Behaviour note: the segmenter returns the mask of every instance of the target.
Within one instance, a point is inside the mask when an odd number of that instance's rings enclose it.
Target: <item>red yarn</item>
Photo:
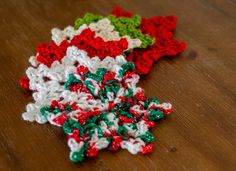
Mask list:
[[[68,140],[72,138],[75,140],[76,140],[77,143],[79,143],[84,140],[80,135],[80,131],[78,129],[74,129],[72,132],[72,134],[68,136]]]
[[[115,73],[113,72],[108,71],[108,72],[104,74],[104,77],[102,82],[105,84],[107,81],[112,80],[115,78]]]
[[[79,66],[76,71],[76,74],[81,74],[86,73],[90,70],[86,67],[84,66]]]
[[[19,83],[22,88],[26,90],[30,90],[29,85],[29,81],[28,77],[23,77],[19,79]]]
[[[144,145],[142,147],[141,152],[142,154],[146,154],[152,152],[153,152],[154,148],[154,144],[152,143],[148,143],[150,144]]]
[[[97,56],[101,59],[103,59],[107,56],[109,56],[114,57],[123,53],[128,47],[128,43],[126,39],[124,38],[121,39],[117,41],[106,41],[106,42],[100,37],[95,37],[95,32],[94,32],[88,28],[82,31],[81,34],[74,36],[70,44],[75,46],[79,48],[80,49],[85,50],[88,54],[88,56],[92,57]]]
[[[134,119],[126,117],[127,116],[119,116],[120,124],[122,125],[128,123],[135,123]]]
[[[176,40],[170,40],[163,38],[162,40],[161,38],[156,40],[155,44],[150,47],[149,47],[146,49],[135,49],[127,55],[127,60],[130,61],[134,62],[135,66],[136,66],[136,70],[138,74],[148,74],[154,62],[158,61],[161,57],[170,56],[174,56],[184,51],[186,45],[184,42],[180,42]]]
[[[53,123],[54,122],[61,126],[64,125],[65,121],[70,117],[65,114],[63,114],[61,115],[60,116],[53,119]]]
[[[130,61],[134,62],[138,74],[148,74],[154,62],[158,61],[161,57],[170,56],[175,56],[184,51],[186,47],[186,43],[177,41],[178,40],[173,40],[174,35],[174,31],[176,27],[177,18],[174,16],[169,16],[165,17],[161,16],[157,16],[148,19],[142,18],[142,20],[141,24],[139,28],[141,29],[142,33],[147,34],[156,39],[155,43],[151,46],[145,49],[135,49],[128,54],[127,55],[127,60]],[[113,9],[112,14],[118,17],[122,16],[127,17],[132,17],[126,13],[123,9],[117,7]]]
[[[55,43],[51,42],[47,44],[43,43],[37,46],[37,61],[46,65],[50,67],[53,62],[57,60],[57,61],[61,62],[61,59],[65,56],[67,47],[73,45],[81,49],[86,51],[90,57],[98,56],[101,59],[106,58],[104,57],[109,56],[114,57],[121,54],[128,48],[128,44],[127,39],[123,38],[117,41],[109,41],[105,42],[101,37],[95,37],[95,32],[94,32],[88,28],[82,31],[81,34],[74,36],[74,37],[70,43],[65,40],[58,46]]]
[[[112,138],[112,142],[109,148],[109,150],[113,151],[117,151],[121,145],[120,143],[121,143],[123,139],[122,136],[120,136],[114,135]]]
[[[129,18],[133,16],[133,13],[125,11],[121,8],[119,7],[114,7],[112,11],[112,14],[116,16],[117,17],[125,17]]]
[[[95,116],[99,116],[97,115],[101,114],[102,111],[98,109],[96,110],[91,110],[87,112],[85,111],[78,112],[78,115],[75,116],[75,119],[78,119],[79,123],[82,123],[80,124],[84,125],[86,121],[89,117]]]
[[[89,157],[94,157],[98,155],[99,151],[95,146],[97,144],[94,143],[92,144],[90,144],[88,150],[86,152],[86,156]]]
[[[184,51],[186,43],[173,40],[174,32],[176,25],[177,18],[173,16],[163,17],[159,16],[146,19],[143,18],[141,23],[140,28],[144,34],[148,34],[156,39],[155,43],[151,46],[145,49],[137,48],[127,54],[127,60],[135,63],[137,74],[145,74],[149,73],[152,66],[154,62],[159,60],[159,58],[166,56],[174,56]],[[86,51],[90,57],[98,56],[101,60],[108,56],[114,57],[121,54],[128,48],[128,44],[127,39],[123,38],[117,41],[109,41],[105,42],[101,37],[95,37],[95,32],[94,32],[88,28],[88,29],[83,30],[81,34],[75,36],[70,43],[65,40],[58,46],[52,42],[47,44],[43,43],[37,46],[37,61],[46,65],[50,67],[53,62],[57,60],[57,61],[61,62],[61,59],[65,56],[67,47],[73,45],[81,49]],[[112,14],[118,17],[124,16],[125,17],[132,17],[133,14],[125,11],[121,8],[115,7],[112,12]]]
[[[50,67],[53,62],[57,60],[60,61],[65,56],[66,52],[66,50],[68,46],[69,45],[67,41],[63,41],[58,47],[55,43],[51,42],[47,44],[43,43],[39,44],[36,49],[38,54],[37,57],[37,61],[46,65],[49,67]]]

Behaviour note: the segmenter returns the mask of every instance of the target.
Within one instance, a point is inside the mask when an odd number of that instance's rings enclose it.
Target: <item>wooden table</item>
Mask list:
[[[90,1],[86,0],[69,0],[65,1],[53,0],[48,1],[32,0],[0,0],[0,69],[0,110],[1,114],[0,121],[0,171],[12,170],[16,171],[25,170],[44,170],[68,171],[75,170],[135,170],[139,171],[150,170],[187,170],[208,170],[212,171],[221,170],[236,170],[236,47],[236,2],[232,0],[178,0],[174,1],[170,0],[161,1],[153,0],[115,0],[111,1],[105,0]],[[146,17],[158,15],[176,15],[179,19],[176,35],[176,39],[188,42],[188,47],[184,54],[171,59],[162,59],[154,66],[150,74],[142,78],[139,85],[145,89],[148,97],[157,97],[163,101],[168,101],[173,104],[175,111],[152,130],[155,136],[155,151],[149,155],[132,155],[123,149],[114,153],[103,150],[98,157],[76,165],[69,161],[69,150],[66,143],[66,137],[61,129],[48,125],[42,125],[24,122],[21,117],[21,113],[25,111],[25,105],[33,99],[18,86],[18,78],[22,76],[28,65],[28,57],[35,53],[35,48],[38,43],[50,41],[50,29],[54,27],[62,28],[73,23],[77,17],[82,17],[85,12],[92,12],[106,15],[117,5]]]

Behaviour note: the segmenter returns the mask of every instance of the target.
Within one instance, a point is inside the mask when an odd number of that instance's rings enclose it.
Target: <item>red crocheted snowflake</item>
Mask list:
[[[185,50],[186,46],[186,43],[178,41],[173,39],[176,26],[177,18],[174,16],[169,16],[165,17],[161,16],[157,16],[148,19],[142,18],[142,21],[140,26],[138,27],[141,29],[142,33],[147,34],[156,39],[155,43],[151,46],[145,49],[141,49],[137,48],[127,54],[127,60],[135,63],[137,73],[140,74],[148,74],[154,62],[158,61],[161,57],[170,56],[175,56],[181,53]],[[117,7],[113,9],[112,14],[116,16],[117,17],[132,17],[133,14],[129,12],[124,11],[122,8]]]

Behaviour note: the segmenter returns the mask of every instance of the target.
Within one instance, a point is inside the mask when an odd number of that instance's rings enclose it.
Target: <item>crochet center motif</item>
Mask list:
[[[135,154],[139,152],[145,154],[153,151],[154,143],[154,137],[150,130],[155,125],[155,121],[163,118],[172,111],[172,106],[168,103],[159,103],[158,99],[154,98],[147,98],[142,88],[136,86],[139,80],[139,74],[147,74],[154,62],[163,56],[173,56],[182,52],[185,48],[186,44],[173,39],[173,32],[175,28],[176,17],[154,17],[150,19],[145,19],[131,13],[126,12],[119,8],[114,8],[113,15],[105,17],[99,15],[87,14],[82,18],[77,19],[75,23],[75,27],[69,26],[62,30],[56,28],[52,29],[52,38],[53,42],[47,44],[42,42],[37,48],[37,54],[29,59],[31,65],[26,71],[26,77],[20,78],[20,85],[33,94],[34,103],[29,103],[26,108],[26,112],[22,114],[24,120],[32,122],[37,122],[41,124],[48,123],[61,127],[68,137],[68,145],[70,149],[70,159],[74,162],[81,162],[87,157],[93,157],[98,155],[99,150],[107,148],[112,151],[116,151],[120,148],[127,149],[130,153]]]

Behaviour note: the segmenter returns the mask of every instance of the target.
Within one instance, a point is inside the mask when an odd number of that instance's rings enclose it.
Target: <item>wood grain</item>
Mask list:
[[[167,0],[163,1],[149,0],[128,0],[124,1],[118,0],[109,1],[101,0],[73,0],[62,1],[58,0],[43,1],[39,0],[0,0],[0,7],[0,102],[0,171],[55,170],[59,171],[72,170],[135,170],[139,171],[154,170],[173,170],[190,171],[206,170],[213,171],[222,170],[227,171],[236,169],[236,59],[236,2],[232,0]],[[26,104],[32,100],[29,94],[20,89],[18,85],[18,78],[22,76],[28,65],[28,57],[35,53],[35,46],[41,42],[50,40],[50,30],[53,26],[62,28],[70,24],[78,17],[82,17],[86,11],[107,15],[115,4],[146,17],[158,15],[177,15],[179,20],[175,38],[188,42],[188,47],[183,55],[170,59],[163,59],[155,65],[150,74],[142,78],[139,85],[143,87],[149,97],[157,97],[163,101],[170,101],[174,106],[175,110],[172,115],[158,124],[152,131],[156,137],[155,143],[156,147],[153,153],[146,156],[138,155],[134,156],[123,150],[113,153],[104,150],[98,157],[77,165],[70,162],[68,158],[69,150],[66,144],[66,137],[61,129],[52,126],[23,122],[21,114],[25,109]]]

